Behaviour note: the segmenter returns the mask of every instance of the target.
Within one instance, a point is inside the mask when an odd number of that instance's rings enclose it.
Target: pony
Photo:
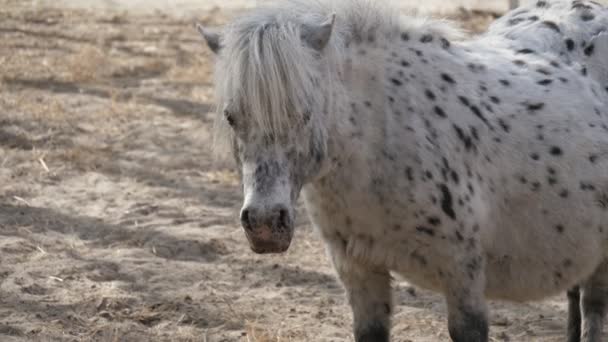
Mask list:
[[[415,285],[442,293],[447,304],[449,337],[455,342],[489,341],[487,299],[518,301],[539,300],[579,286],[580,302],[570,301],[568,341],[600,342],[608,295],[608,98],[597,79],[549,53],[518,53],[508,39],[497,39],[498,33],[468,39],[449,22],[399,14],[392,6],[364,0],[289,0],[245,13],[219,31],[197,26],[210,48],[217,54],[215,83],[217,106],[214,147],[219,154],[233,153],[242,180],[244,196],[240,219],[251,248],[255,253],[280,253],[288,249],[294,233],[295,203],[302,196],[311,222],[323,240],[352,310],[354,338],[356,342],[389,341],[392,304],[391,273],[399,274]]]
[[[580,71],[587,73],[594,78],[608,91],[608,59],[604,57],[608,54],[608,8],[594,1],[552,1],[540,0],[508,13],[494,22],[485,34],[493,36],[495,40],[501,40],[512,49],[521,54],[546,54],[569,64],[576,64]]]

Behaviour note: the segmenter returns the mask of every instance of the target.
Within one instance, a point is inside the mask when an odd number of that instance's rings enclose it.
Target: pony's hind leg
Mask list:
[[[580,289],[577,285],[571,289],[567,291],[568,305],[568,316],[567,335],[568,337],[567,342],[580,342],[581,336],[581,314],[580,293]]]
[[[608,261],[604,261],[598,268],[588,281],[583,284],[581,288],[582,292],[581,294],[582,330],[581,342],[598,342],[602,341],[602,333],[603,323],[608,303]]]

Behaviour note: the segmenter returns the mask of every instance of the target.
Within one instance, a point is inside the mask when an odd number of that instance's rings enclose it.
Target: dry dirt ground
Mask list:
[[[236,218],[241,198],[238,180],[229,163],[214,161],[211,155],[212,87],[211,69],[212,57],[193,29],[192,22],[163,14],[141,15],[32,7],[22,0],[1,0],[0,15],[0,341],[352,341],[350,313],[320,241],[301,212],[293,247],[283,256],[259,256],[251,253]],[[491,331],[493,341],[563,341],[566,313],[562,297],[543,302],[531,304],[492,303]],[[395,341],[447,341],[445,308],[440,296],[397,282],[393,336]],[[470,29],[481,30],[492,18],[487,14],[462,12],[458,16]],[[220,24],[230,15],[218,10],[199,16],[200,20],[211,25]]]

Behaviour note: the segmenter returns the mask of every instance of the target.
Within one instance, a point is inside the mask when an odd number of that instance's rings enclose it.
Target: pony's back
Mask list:
[[[608,8],[592,1],[579,1],[558,0],[554,1],[538,1],[511,12],[494,22],[481,39],[502,39],[511,48],[521,53],[532,53],[553,54],[561,61],[581,64],[581,70],[585,70],[605,87],[608,86],[608,34]]]

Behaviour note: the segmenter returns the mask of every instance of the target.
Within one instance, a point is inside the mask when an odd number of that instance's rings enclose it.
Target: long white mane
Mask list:
[[[412,17],[402,18],[397,14],[398,10],[379,1],[365,0],[289,0],[258,8],[238,18],[225,28],[222,37],[222,48],[216,71],[217,104],[216,147],[229,146],[233,139],[223,117],[225,110],[247,116],[247,122],[255,124],[264,134],[273,135],[284,133],[294,129],[311,108],[325,107],[326,112],[331,113],[336,111],[336,104],[330,95],[337,92],[344,54],[351,43],[372,42],[376,44],[397,39],[402,32],[421,32],[436,33],[451,39],[461,36],[459,31],[445,22]],[[320,25],[333,14],[337,17],[330,41],[323,51],[323,58],[319,58],[318,52],[305,45],[301,39],[302,27]]]

